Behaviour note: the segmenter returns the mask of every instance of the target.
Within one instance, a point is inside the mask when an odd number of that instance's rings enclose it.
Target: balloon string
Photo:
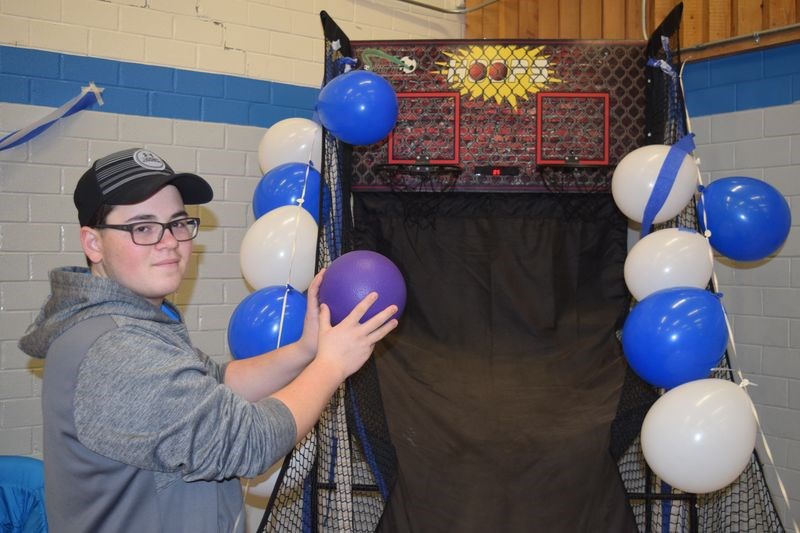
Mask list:
[[[233,532],[237,531],[238,525],[239,524],[245,509],[246,501],[249,494],[250,483],[251,479],[247,478],[244,487],[244,494],[243,499],[245,501],[240,510],[237,516],[232,529]]]
[[[309,152],[309,162],[306,169],[303,186],[301,192],[301,197],[297,200],[298,206],[301,210],[305,201],[305,197],[310,169],[312,162],[312,156],[316,141],[315,136],[310,145]],[[293,270],[296,253],[297,239],[300,221],[300,217],[299,215],[295,217],[295,226],[294,237],[292,244],[289,266],[288,273],[287,286],[291,279],[291,275]]]
[[[697,157],[696,162],[698,189],[700,196],[702,208],[701,213],[704,228],[705,228],[704,236],[708,239],[711,235],[711,232],[708,226],[706,206],[704,200],[704,189],[705,187],[700,170],[701,161]],[[681,94],[685,94],[683,82],[683,71],[685,66],[689,61],[688,57],[680,66],[678,80]],[[684,100],[684,113],[687,130],[690,134],[692,132],[691,121],[686,103]]]
[[[287,275],[286,289],[282,305],[277,338],[277,348],[281,346],[281,342],[290,286],[291,279],[295,260],[300,219],[300,214],[298,210],[298,214],[295,219],[294,237],[292,241],[289,264]],[[316,136],[314,136],[310,144],[308,162],[300,197],[297,201],[299,209],[302,209],[304,204],[310,170],[313,163],[313,153],[316,141]]]
[[[754,403],[751,399],[750,404],[751,410],[757,425],[758,433],[764,450],[768,460],[773,469],[778,487],[786,505],[786,512],[787,516],[791,517],[791,509],[790,500],[784,484],[778,472],[771,449],[769,445]],[[739,378],[740,386],[747,392],[746,388],[749,386],[756,386],[758,385],[745,378],[738,363],[732,326],[723,305],[723,315],[727,329],[730,349],[728,354],[731,355],[731,371],[735,372]],[[712,285],[716,293],[718,290],[718,281],[715,273],[712,270]],[[794,519],[790,517],[796,533],[800,533],[800,529]]]
[[[757,425],[757,431],[769,463],[773,470],[777,484],[786,507],[786,515],[792,523],[795,533],[800,533],[800,527],[792,516],[790,500],[781,477],[775,464],[774,459],[754,403],[751,398],[750,406]],[[732,370],[738,375],[742,388],[746,391],[746,387],[752,384],[744,376],[738,363],[733,332],[727,313],[723,304],[723,314],[727,328],[730,348],[729,353]],[[704,237],[709,238],[712,232],[708,229],[706,205],[702,201],[702,214],[703,224],[706,229]],[[689,61],[688,57],[681,65],[678,78],[682,94],[684,94],[683,71],[685,66]],[[691,122],[688,110],[688,105],[684,101],[684,109],[687,131],[691,133]],[[703,191],[704,187],[698,161],[698,169],[697,173],[701,202],[703,199]],[[719,293],[719,286],[716,274],[712,269],[712,287],[715,293]]]
[[[276,349],[280,347],[281,345],[282,336],[285,317],[288,299],[291,288],[287,282],[285,289],[284,297],[283,298],[280,318],[279,323],[277,339],[276,344]]]
[[[313,165],[313,161],[310,157],[305,170],[305,174],[301,193],[301,197],[297,201],[299,206],[301,207],[304,205],[307,186],[308,184],[308,179],[310,171]],[[312,151],[314,145],[315,139],[312,142]]]

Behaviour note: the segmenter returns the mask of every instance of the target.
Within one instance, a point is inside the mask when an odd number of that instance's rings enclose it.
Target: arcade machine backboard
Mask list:
[[[388,79],[398,96],[398,118],[394,130],[383,142],[353,148],[354,191],[375,191],[395,189],[429,191],[448,190],[490,192],[607,192],[613,168],[627,152],[645,143],[645,56],[642,42],[634,41],[355,41],[352,49],[362,66]]]

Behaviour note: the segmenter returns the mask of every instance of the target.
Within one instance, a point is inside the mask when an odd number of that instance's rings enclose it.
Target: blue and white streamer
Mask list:
[[[88,87],[82,87],[81,93],[38,121],[26,127],[11,133],[5,136],[0,139],[0,151],[14,147],[24,143],[37,136],[46,130],[61,118],[67,117],[82,110],[96,102],[102,106],[103,102],[101,95],[103,89],[95,86],[91,81]]]

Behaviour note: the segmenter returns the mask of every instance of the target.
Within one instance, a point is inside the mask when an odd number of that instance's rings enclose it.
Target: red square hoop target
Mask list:
[[[434,164],[459,164],[459,153],[461,104],[458,92],[396,92],[398,103],[398,117],[394,128],[388,138],[388,164],[415,164],[422,160]]]
[[[538,165],[572,165],[576,166],[609,165],[609,93],[591,93],[539,92],[537,96],[537,128],[536,157]]]

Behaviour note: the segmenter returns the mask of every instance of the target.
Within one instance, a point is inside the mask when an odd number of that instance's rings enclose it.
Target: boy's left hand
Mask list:
[[[318,348],[319,330],[319,309],[320,309],[318,297],[319,289],[324,275],[325,269],[323,268],[313,279],[307,291],[307,308],[304,320],[303,331],[301,338],[297,341],[299,346],[308,357],[309,361],[314,358]]]

